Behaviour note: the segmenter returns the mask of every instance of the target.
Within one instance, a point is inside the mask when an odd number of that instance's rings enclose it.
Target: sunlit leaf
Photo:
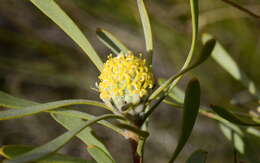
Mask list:
[[[96,118],[96,117],[87,113],[81,112],[75,110],[71,110],[67,108],[66,109],[58,110],[52,110],[47,112],[52,113],[53,117],[56,121],[60,123],[68,129],[71,129],[77,125],[84,123],[84,121],[80,119],[90,120]],[[37,103],[12,96],[6,93],[0,91],[0,106],[3,106],[9,108],[22,109],[27,106],[37,105]],[[89,144],[89,145],[93,144],[100,147],[101,148],[109,154],[108,149],[107,151],[105,146],[97,139],[95,139],[95,135],[94,137],[92,130],[89,128],[85,128],[81,133],[77,135],[85,144]],[[110,128],[119,133],[122,135],[125,133],[119,128],[104,120],[100,120],[102,121],[98,121],[98,123],[105,126]]]
[[[73,129],[68,131],[64,134],[47,143],[28,152],[13,158],[9,160],[6,160],[2,163],[26,163],[36,161],[49,155],[54,153],[62,147],[67,143],[74,137],[87,127],[95,123],[100,120],[111,118],[123,119],[122,118],[122,117],[117,115],[111,114],[106,114],[108,115],[103,115],[96,118],[88,121],[83,124],[81,124]]]
[[[70,38],[78,44],[81,49],[85,52],[100,71],[102,70],[103,63],[99,56],[98,56],[96,52],[87,39],[84,35],[71,19],[60,7],[54,0],[29,0],[47,16],[61,28]]]
[[[260,130],[256,130],[258,129],[252,127],[248,127],[246,131],[248,131],[246,132],[254,136],[259,138],[260,140]]]
[[[245,72],[240,69],[238,65],[225,49],[218,41],[212,53],[212,58],[226,71],[235,79],[239,81],[246,87],[247,87],[250,93],[260,99],[260,92],[257,88],[254,82],[247,76]],[[203,42],[204,43],[210,39],[212,39],[212,36],[208,34],[204,34],[202,38]]]
[[[112,157],[111,155],[103,143],[99,141],[97,137],[95,136],[90,127],[87,127],[78,134],[77,137],[81,140],[87,145],[94,145],[100,148],[110,156]],[[69,130],[72,130],[78,126],[85,124],[85,121],[81,120],[82,119],[73,118],[69,116],[67,116],[63,114],[58,114],[52,113],[52,117],[59,123],[64,127]]]
[[[93,157],[97,162],[98,163],[115,163],[115,161],[101,149],[96,146],[88,146],[87,149],[88,151]]]
[[[253,123],[249,123],[242,120],[238,118],[234,115],[222,107],[215,105],[211,105],[211,107],[215,113],[216,113],[221,117],[229,121],[230,122],[240,125],[249,126],[260,126],[260,124]]]
[[[40,160],[36,161],[36,163],[94,163],[94,161],[85,160],[78,158],[62,154],[54,153],[56,154],[53,154]],[[21,145],[8,145],[0,148],[0,155],[8,159],[10,159],[17,156],[25,153],[30,151],[34,149],[35,148],[27,146]]]
[[[142,24],[145,38],[146,50],[148,54],[149,60],[148,58],[149,62],[148,64],[152,64],[152,60],[153,46],[153,42],[152,33],[149,17],[143,0],[137,0],[137,4],[138,6],[139,12],[141,19]]]
[[[196,151],[192,153],[192,154],[188,159],[186,162],[187,163],[206,163],[207,153],[206,151],[202,150],[196,150]]]
[[[254,163],[259,161],[260,157],[258,153],[259,149],[260,141],[259,137],[256,137],[250,133],[246,133],[244,129],[240,128],[239,126],[226,120],[219,123],[220,128],[224,135],[230,142],[238,152],[244,155],[248,161]],[[251,128],[253,127],[248,127]]]
[[[41,104],[30,106],[27,107],[22,109],[16,110],[11,110],[1,111],[0,114],[0,120],[4,120],[18,118],[31,115],[38,113],[55,109],[68,106],[75,105],[81,105],[79,104],[86,105],[96,106],[98,107],[105,108],[111,111],[111,109],[104,104],[100,102],[88,100],[80,99],[76,99],[78,100],[64,100],[52,102]]]
[[[184,107],[182,121],[180,137],[179,136],[178,144],[169,162],[171,163],[174,162],[177,157],[183,148],[191,134],[192,130],[196,120],[198,114],[200,103],[200,85],[198,80],[194,79],[190,81],[187,87],[185,94]]]
[[[243,131],[237,126],[233,124],[232,124],[229,122],[223,122],[219,123],[220,128],[226,138],[230,141],[231,141],[232,144],[239,153],[244,154],[245,152],[245,143],[243,139],[244,135]]]
[[[32,101],[26,100],[16,97],[10,95],[4,92],[0,91],[0,106],[13,109],[23,109],[26,107],[35,105],[40,104]],[[64,109],[64,108],[60,110],[51,110],[47,112],[53,113],[65,115],[72,117],[74,118],[72,119],[83,119],[88,120],[92,118],[94,118],[96,117],[92,115],[87,113],[69,109],[68,108]],[[123,131],[117,127],[108,122],[104,120],[97,122],[102,125],[112,129],[117,132],[121,134],[123,133]]]
[[[129,51],[127,47],[121,42],[113,35],[109,32],[103,29],[99,29],[101,28],[97,29],[96,33],[100,41],[103,43],[116,54],[120,54],[120,52],[127,53]]]

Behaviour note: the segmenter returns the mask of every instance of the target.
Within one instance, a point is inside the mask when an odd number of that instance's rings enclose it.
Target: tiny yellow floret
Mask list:
[[[139,97],[143,97],[143,96],[148,94],[148,89],[153,87],[154,82],[153,75],[150,68],[146,64],[146,60],[139,57],[135,56],[132,52],[125,53],[127,54],[122,53],[116,57],[109,56],[103,68],[99,77],[100,81],[99,86],[100,95],[101,99],[105,100],[110,99],[113,97],[124,96],[128,96],[139,95]]]

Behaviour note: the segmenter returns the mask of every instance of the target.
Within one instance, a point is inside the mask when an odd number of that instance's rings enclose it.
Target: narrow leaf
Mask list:
[[[232,123],[234,123],[238,125],[251,126],[260,126],[260,124],[252,123],[245,122],[242,120],[238,118],[234,115],[222,107],[215,105],[211,105],[211,107],[215,113],[219,115],[221,117]]]
[[[190,81],[188,85],[185,94],[184,106],[183,119],[182,117],[181,133],[179,139],[178,144],[176,148],[174,153],[169,162],[170,163],[174,162],[178,155],[181,151],[186,143],[189,137],[190,136],[197,117],[199,109],[200,103],[200,85],[198,80],[194,79]]]
[[[2,107],[11,108],[18,109],[34,105],[38,104],[37,103],[27,100],[26,100],[12,96],[4,92],[0,91],[0,106]]]
[[[47,16],[61,28],[72,40],[76,42],[76,43],[88,56],[100,71],[102,70],[103,63],[99,56],[98,56],[96,52],[87,39],[84,35],[76,25],[71,19],[60,7],[54,0],[29,0]]]
[[[260,138],[260,131],[258,129],[251,127],[249,127],[246,129],[247,133],[248,133],[256,137]],[[259,140],[260,140],[260,139],[259,138]]]
[[[116,54],[118,55],[121,53],[119,52],[127,53],[129,51],[127,47],[121,42],[113,35],[109,32],[103,29],[98,28],[96,32],[97,35],[99,40]]]
[[[80,119],[89,120],[95,118],[96,118],[96,116],[89,114],[88,113],[74,110],[63,109],[61,110],[54,110],[49,113],[52,113],[54,116],[55,114],[54,119],[59,121],[59,119],[56,115],[62,116],[62,115],[67,117],[68,121],[68,124],[70,121],[74,121],[76,119]],[[124,135],[124,131],[116,126],[107,121],[103,120],[101,121],[98,122],[98,123],[113,130],[118,133],[122,135]],[[64,123],[63,125],[65,125]],[[69,117],[71,118],[68,118]]]
[[[208,41],[206,41],[208,42],[204,45],[202,50],[200,54],[198,59],[189,67],[185,69],[184,69],[175,75],[171,77],[166,81],[158,88],[149,96],[149,100],[152,100],[159,96],[159,94],[165,91],[168,93],[168,89],[167,88],[171,85],[172,87],[172,83],[180,77],[180,76],[196,67],[203,63],[210,55],[212,51],[214,48],[215,44],[215,40],[213,39]]]
[[[63,107],[74,105],[80,105],[78,104],[97,106],[103,108],[105,108],[111,111],[109,107],[108,108],[105,104],[95,101],[79,99],[76,99],[78,100],[64,100],[52,102],[41,104],[30,106],[20,110],[11,110],[1,111],[0,114],[0,120],[4,120],[18,118],[31,115],[45,111],[47,111]]]
[[[54,153],[62,147],[67,143],[75,136],[78,134],[87,127],[95,123],[100,120],[111,118],[123,119],[121,118],[123,117],[112,114],[106,114],[108,115],[103,115],[96,118],[92,120],[86,122],[69,131],[68,131],[64,134],[45,144],[30,151],[26,153],[13,158],[9,160],[6,160],[2,163],[26,163],[36,161],[49,155]]]
[[[232,144],[239,153],[244,154],[245,154],[245,146],[244,137],[244,133],[238,126],[227,121],[225,122],[221,121],[219,124],[220,129],[224,135]]]
[[[240,69],[238,65],[230,55],[225,49],[218,41],[212,53],[212,58],[226,71],[235,79],[239,81],[246,87],[247,87],[250,93],[260,99],[260,92],[257,88],[254,82],[247,76],[245,72]],[[212,36],[208,34],[204,34],[202,38],[203,42],[204,43],[210,39],[212,39]]]
[[[181,70],[188,68],[195,53],[196,48],[197,44],[198,34],[199,14],[199,1],[197,0],[190,0],[190,6],[192,21],[192,41],[190,49],[188,55],[184,64]],[[171,89],[177,85],[177,84],[181,79],[183,75],[180,75],[175,81],[171,82],[171,84],[170,89]]]
[[[62,154],[56,153],[44,158],[37,161],[35,162],[38,163],[94,163],[93,161],[85,160],[78,158]],[[21,145],[7,145],[9,146],[4,146],[0,148],[0,155],[8,159],[10,159],[17,156],[25,153],[30,151],[34,149],[35,148],[27,146]]]
[[[143,0],[137,0],[137,4],[138,6],[139,12],[141,19],[142,24],[145,38],[146,48],[147,51],[153,51],[153,43],[151,27],[149,17]]]
[[[98,163],[115,163],[115,161],[101,149],[96,146],[88,146],[87,149],[88,151],[93,157],[97,162]]]
[[[197,150],[194,152],[192,154],[188,159],[186,162],[187,163],[206,163],[207,153],[206,151],[202,150],[198,149],[200,150]]]
[[[0,106],[8,108],[17,109],[23,109],[26,107],[35,105],[40,104],[32,101],[26,100],[12,96],[4,92],[0,91]],[[89,119],[94,118],[96,117],[92,115],[87,113],[69,109],[68,108],[64,109],[64,108],[61,110],[52,110],[47,112],[53,113],[65,115],[69,116],[73,119],[80,119],[91,120]],[[123,135],[123,131],[114,125],[104,120],[97,122],[102,125],[112,129],[118,133]]]
[[[95,116],[85,113],[73,110],[67,109],[68,108],[61,110],[53,110],[49,111],[55,120],[60,123],[65,127],[68,129],[74,129],[71,127],[76,127],[77,123],[79,125],[85,122],[81,119],[90,120],[96,118]],[[6,93],[0,91],[0,106],[9,107],[7,108],[23,109],[23,107],[35,105],[38,103],[27,100],[24,100],[10,95]],[[110,155],[108,151],[104,145],[97,139],[96,140],[94,134],[90,128],[85,128],[81,133],[77,135],[85,144],[93,144],[100,147]],[[110,128],[119,133],[124,136],[124,132],[122,130],[108,122],[104,120],[100,120],[102,121],[98,121],[98,123]]]
[[[87,127],[78,134],[77,137],[81,140],[87,145],[94,145],[99,147],[100,148],[110,156],[112,157],[107,149],[103,143],[99,141],[95,135],[90,127]],[[81,120],[82,119],[72,118],[71,117],[61,114],[52,114],[52,117],[59,123],[64,127],[69,130],[72,130],[78,126],[85,124],[85,121]]]

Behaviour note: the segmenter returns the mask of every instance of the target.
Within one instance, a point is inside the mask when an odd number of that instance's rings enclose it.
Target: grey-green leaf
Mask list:
[[[178,142],[178,144],[169,162],[170,163],[174,162],[178,155],[181,151],[186,143],[189,137],[190,136],[197,117],[199,109],[200,103],[200,85],[198,80],[196,79],[192,79],[189,83],[186,90],[185,94],[184,107],[183,115],[182,119],[181,132]]]
[[[206,163],[207,153],[206,151],[200,149],[195,151],[191,154],[191,155],[186,162],[187,163]]]
[[[115,163],[115,161],[101,149],[96,146],[88,146],[87,149],[88,151],[93,157],[97,162],[98,163]]]
[[[63,109],[61,110],[53,110],[49,113],[53,113],[51,114],[56,116],[52,117],[59,122],[61,122],[60,120],[64,119],[62,118],[63,119],[57,118],[56,114],[57,116],[58,114],[60,118],[62,114],[63,115],[67,117],[65,121],[62,125],[65,125],[64,127],[68,125],[66,125],[66,120],[70,125],[70,123],[68,122],[73,121],[76,119],[80,119],[89,120],[95,118],[96,118],[96,116],[89,114],[85,112],[78,111],[76,110]],[[98,122],[98,123],[113,130],[118,133],[122,135],[124,135],[124,131],[118,127],[114,125],[107,121],[103,120],[101,121]],[[68,118],[69,117],[71,118]]]
[[[8,108],[11,108],[18,109],[34,105],[38,104],[37,103],[27,100],[26,100],[12,96],[4,92],[0,91],[0,106]]]
[[[12,96],[4,92],[0,91],[0,106],[8,108],[17,109],[23,109],[29,106],[37,105],[38,103],[31,101],[27,100]],[[69,116],[74,119],[83,119],[88,120],[92,118],[95,118],[95,116],[89,114],[84,112],[80,112],[75,110],[73,110],[66,108],[64,110],[64,108],[60,110],[52,110],[47,112],[53,113],[65,115]],[[120,134],[123,134],[123,131],[117,127],[108,122],[103,120],[98,122],[99,123],[102,125],[112,129]]]
[[[87,145],[94,145],[102,149],[108,155],[112,157],[111,155],[103,143],[99,141],[95,135],[90,127],[87,127],[78,134],[77,137],[81,140]],[[75,118],[61,114],[53,113],[51,114],[54,119],[64,127],[69,130],[72,130],[78,126],[85,124],[85,121],[81,120],[82,119]]]
[[[241,154],[245,154],[245,147],[244,136],[244,132],[237,126],[236,125],[231,123],[227,121],[223,121],[219,123],[220,128],[225,137],[230,141],[237,151],[241,153]]]
[[[232,123],[234,123],[238,125],[251,126],[260,126],[260,124],[253,123],[249,123],[242,120],[238,118],[234,115],[222,107],[215,105],[211,105],[211,107],[215,113],[219,115],[221,117]]]
[[[89,121],[85,122],[85,123],[80,125],[73,129],[68,131],[60,136],[51,141],[47,143],[28,152],[13,158],[9,160],[6,160],[2,163],[26,163],[36,161],[49,155],[54,153],[62,147],[67,143],[74,137],[87,127],[95,123],[100,120],[105,119],[112,118],[123,119],[121,118],[123,117],[112,114],[106,114],[108,115],[103,115]]]
[[[38,163],[94,163],[94,161],[87,160],[83,160],[83,159],[70,156],[62,154],[56,153],[44,158],[37,161],[35,162]],[[10,159],[17,156],[25,153],[30,151],[34,149],[35,148],[27,146],[21,145],[8,145],[0,148],[0,155],[8,159]]]
[[[47,16],[61,28],[72,40],[76,42],[76,43],[88,56],[95,65],[101,71],[103,66],[103,62],[102,61],[96,52],[87,39],[81,31],[77,26],[71,19],[60,7],[54,0],[29,0],[37,7]]]
[[[153,51],[153,42],[152,33],[149,17],[143,0],[137,0],[137,4],[138,6],[139,12],[141,19],[142,24],[145,38],[146,48],[147,52],[149,52]]]
[[[84,123],[84,121],[80,119],[90,120],[96,118],[96,117],[87,113],[81,112],[75,110],[71,110],[66,108],[66,109],[47,111],[51,113],[52,113],[54,119],[68,129],[71,129],[77,125]],[[37,105],[37,103],[12,96],[6,93],[0,91],[0,106],[3,106],[8,108],[17,109],[22,109],[27,106],[27,107],[30,106]],[[108,151],[104,145],[96,139],[95,141],[95,137],[91,129],[89,128],[85,128],[81,133],[77,135],[85,144],[93,144],[102,148],[104,152],[105,151],[110,155]],[[98,121],[98,123],[110,128],[119,133],[123,136],[123,131],[119,128],[104,120],[100,120],[102,121]]]
[[[105,108],[111,111],[111,109],[104,104],[100,102],[88,100],[80,99],[76,99],[78,100],[64,100],[52,102],[41,104],[30,106],[27,107],[19,110],[11,110],[1,111],[0,114],[0,120],[4,120],[18,118],[25,116],[27,116],[42,112],[51,110],[63,107],[74,105],[80,105],[78,104],[97,106],[103,108]]]
[[[218,41],[212,53],[212,58],[226,71],[235,79],[239,81],[246,87],[247,87],[250,93],[260,99],[260,92],[257,88],[254,82],[247,76],[245,72],[240,69],[238,65],[225,49]],[[204,34],[202,38],[203,43],[204,43],[213,38],[212,36],[208,34]]]
[[[99,40],[116,54],[118,55],[121,53],[119,52],[127,53],[129,51],[127,47],[113,35],[109,32],[103,29],[98,28],[96,32],[97,35]]]

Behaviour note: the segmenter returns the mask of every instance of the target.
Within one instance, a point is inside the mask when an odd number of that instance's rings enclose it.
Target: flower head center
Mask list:
[[[154,83],[153,75],[150,69],[146,64],[146,60],[136,56],[132,52],[128,52],[126,55],[122,53],[116,57],[109,56],[108,59],[104,65],[103,69],[99,77],[100,81],[99,85],[100,97],[106,100],[118,96],[132,96],[137,95],[141,97],[148,94],[148,88],[152,88]]]

